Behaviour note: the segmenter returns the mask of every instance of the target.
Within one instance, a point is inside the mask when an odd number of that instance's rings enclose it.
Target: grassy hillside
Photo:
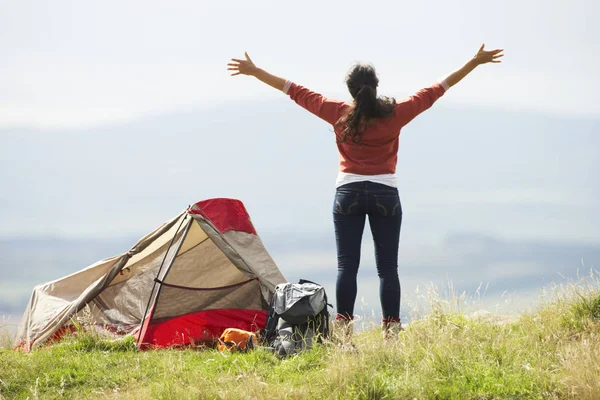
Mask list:
[[[476,317],[456,307],[456,302],[431,299],[429,314],[414,323],[394,341],[383,341],[375,328],[354,336],[357,352],[348,352],[334,345],[319,346],[310,351],[282,361],[263,351],[232,354],[203,349],[171,350],[137,352],[132,340],[110,342],[84,332],[66,341],[25,354],[6,349],[0,350],[0,394],[7,399],[101,398],[138,399],[152,398],[165,399],[272,399],[290,398],[425,399],[596,399],[600,398],[600,284],[597,277],[557,289],[545,305],[527,314],[509,320],[483,313]]]

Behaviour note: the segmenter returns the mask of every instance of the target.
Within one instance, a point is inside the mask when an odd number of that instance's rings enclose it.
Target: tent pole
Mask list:
[[[188,233],[194,221],[192,218],[191,221],[186,228],[186,229],[180,242],[178,247],[175,252],[175,256],[171,259],[170,264],[165,267],[165,273],[163,279],[159,281],[160,270],[156,277],[155,283],[159,283],[156,296],[154,302],[157,306],[164,280],[166,279],[171,268],[182,246],[186,239]]]
[[[189,215],[186,214],[175,232],[173,237],[169,245],[166,250],[162,261],[157,273],[156,279],[154,281],[153,287],[150,293],[147,305],[145,309],[143,317],[141,321],[140,328],[138,336],[138,346],[140,345],[141,337],[143,328],[148,311],[152,300],[153,294],[156,288],[158,278],[163,267],[170,249],[171,248],[176,237],[180,229],[183,224],[187,219]]]

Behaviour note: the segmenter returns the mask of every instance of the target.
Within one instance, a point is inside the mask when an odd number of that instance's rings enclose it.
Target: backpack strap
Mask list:
[[[300,279],[298,283],[301,284],[307,283],[316,284],[314,285],[323,286],[315,282],[309,280],[301,279]]]
[[[275,312],[274,307],[274,302],[275,296],[273,296],[270,302],[269,310],[266,321],[265,328],[260,331],[258,339],[259,339],[261,344],[271,346],[277,336],[277,327],[279,320],[279,315]]]

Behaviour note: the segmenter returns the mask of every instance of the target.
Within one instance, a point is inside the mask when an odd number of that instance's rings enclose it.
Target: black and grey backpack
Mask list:
[[[312,347],[314,341],[320,342],[329,335],[329,316],[327,296],[323,287],[316,283],[302,279],[297,283],[286,283],[277,285],[271,303],[265,329],[260,333],[264,345],[272,348],[281,358]]]

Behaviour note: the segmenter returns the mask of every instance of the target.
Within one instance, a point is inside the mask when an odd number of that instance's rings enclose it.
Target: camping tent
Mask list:
[[[35,287],[19,328],[15,346],[28,351],[73,329],[73,316],[85,314],[86,322],[115,334],[134,334],[140,348],[151,346],[163,347],[193,343],[217,338],[224,329],[230,327],[253,330],[264,327],[269,303],[276,285],[286,281],[260,240],[242,203],[233,199],[210,199],[195,204],[141,239],[126,253],[100,261],[74,274]]]

